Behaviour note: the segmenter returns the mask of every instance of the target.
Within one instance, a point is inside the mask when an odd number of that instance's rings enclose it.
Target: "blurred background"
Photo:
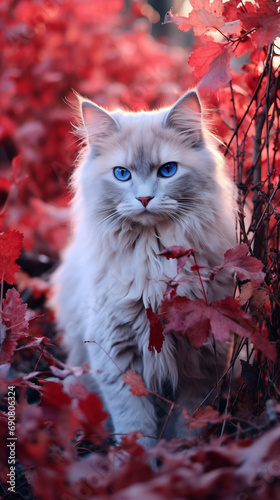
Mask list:
[[[41,252],[55,259],[65,245],[68,229],[68,213],[66,207],[70,197],[67,185],[78,149],[77,140],[71,131],[71,122],[75,121],[73,109],[69,103],[73,103],[74,90],[108,108],[121,107],[132,110],[155,108],[172,103],[184,92],[196,83],[187,64],[193,34],[180,32],[174,24],[162,25],[165,14],[173,6],[174,12],[186,13],[190,7],[188,1],[176,0],[97,0],[11,0],[7,2],[2,0],[0,4],[0,110],[0,210],[2,229],[12,227],[24,233],[24,251]]]

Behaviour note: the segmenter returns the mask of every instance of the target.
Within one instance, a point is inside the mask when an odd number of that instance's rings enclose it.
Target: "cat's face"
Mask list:
[[[88,198],[89,203],[96,216],[109,227],[113,228],[120,224],[130,224],[144,226],[153,226],[163,223],[177,223],[200,213],[205,200],[205,192],[211,191],[213,161],[204,141],[201,128],[201,112],[197,95],[192,91],[179,100],[172,108],[146,113],[125,113],[118,111],[110,114],[90,103],[83,103],[83,117],[88,136],[90,150],[83,173],[84,197]]]

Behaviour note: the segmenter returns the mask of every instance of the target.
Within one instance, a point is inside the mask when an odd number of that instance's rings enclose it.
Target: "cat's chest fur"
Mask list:
[[[114,246],[110,246],[105,242],[95,250],[99,255],[99,264],[97,269],[93,270],[91,281],[92,292],[94,297],[96,311],[105,308],[123,309],[125,314],[127,304],[142,302],[144,308],[152,307],[156,311],[162,299],[168,283],[175,278],[178,279],[177,272],[177,261],[173,259],[167,260],[163,257],[158,255],[161,250],[172,243],[190,247],[190,243],[183,236],[179,229],[175,230],[168,228],[164,230],[155,228],[143,228],[133,242],[129,243],[131,235],[122,235],[122,247],[120,249],[117,238]],[[179,295],[188,295],[192,298],[201,298],[203,294],[198,277],[189,269],[194,263],[190,261],[185,267],[183,273],[186,280],[179,288]],[[208,259],[200,255],[200,261],[204,265],[208,264]],[[126,244],[125,237],[128,240]]]

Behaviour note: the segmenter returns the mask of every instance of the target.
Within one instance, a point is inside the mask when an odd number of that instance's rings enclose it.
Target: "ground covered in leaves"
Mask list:
[[[129,7],[119,0],[90,0],[15,0],[0,3],[1,90],[0,95],[0,278],[1,282],[0,365],[0,494],[3,498],[23,500],[162,499],[280,500],[279,343],[280,327],[279,254],[279,181],[280,165],[279,142],[279,86],[280,22],[279,3],[272,0],[247,1],[191,0],[192,10],[188,17],[170,11],[165,18],[168,27],[186,32],[193,29],[192,48],[171,46],[168,39],[155,40],[150,34],[151,23],[158,21],[158,14],[143,0],[131,1]],[[45,307],[50,294],[48,277],[57,264],[69,234],[68,183],[78,149],[75,137],[71,133],[73,89],[108,108],[119,106],[134,110],[154,108],[174,102],[184,92],[197,84],[211,129],[222,140],[220,145],[238,189],[237,246],[226,253],[219,267],[208,271],[208,279],[214,279],[222,268],[231,268],[237,277],[235,295],[218,302],[194,301],[176,296],[176,277],[170,282],[157,315],[151,310],[146,310],[151,327],[148,349],[160,351],[166,335],[175,330],[178,335],[186,335],[195,348],[202,346],[210,332],[218,341],[235,334],[235,349],[230,365],[215,387],[218,394],[212,407],[205,401],[192,415],[184,413],[187,427],[200,431],[199,436],[185,440],[159,441],[151,451],[145,451],[138,442],[140,433],[125,435],[117,447],[105,427],[107,415],[98,396],[90,393],[79,383],[79,378],[89,367],[68,367],[62,347],[62,332],[56,331],[54,314]],[[192,272],[201,279],[194,249],[171,247],[165,250],[165,257],[177,259],[178,273],[188,258],[193,260]],[[158,397],[145,387],[140,376],[131,371],[122,375],[136,397]],[[230,375],[242,348],[244,353],[239,387],[233,389]],[[72,373],[77,380],[66,394],[62,382]],[[250,207],[252,217],[245,229],[245,201]],[[173,412],[174,402],[164,400]]]

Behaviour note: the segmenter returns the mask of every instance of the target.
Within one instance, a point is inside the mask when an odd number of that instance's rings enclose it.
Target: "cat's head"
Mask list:
[[[154,111],[133,113],[117,110],[110,113],[89,101],[81,99],[81,112],[88,145],[88,153],[80,172],[79,181],[82,186],[82,195],[89,214],[105,227],[114,230],[120,225],[145,226],[154,226],[161,224],[183,223],[186,228],[186,220],[191,220],[194,216],[203,218],[203,210],[210,210],[210,201],[215,195],[213,189],[213,174],[215,167],[215,161],[203,132],[200,102],[196,91],[189,91],[171,107]]]

